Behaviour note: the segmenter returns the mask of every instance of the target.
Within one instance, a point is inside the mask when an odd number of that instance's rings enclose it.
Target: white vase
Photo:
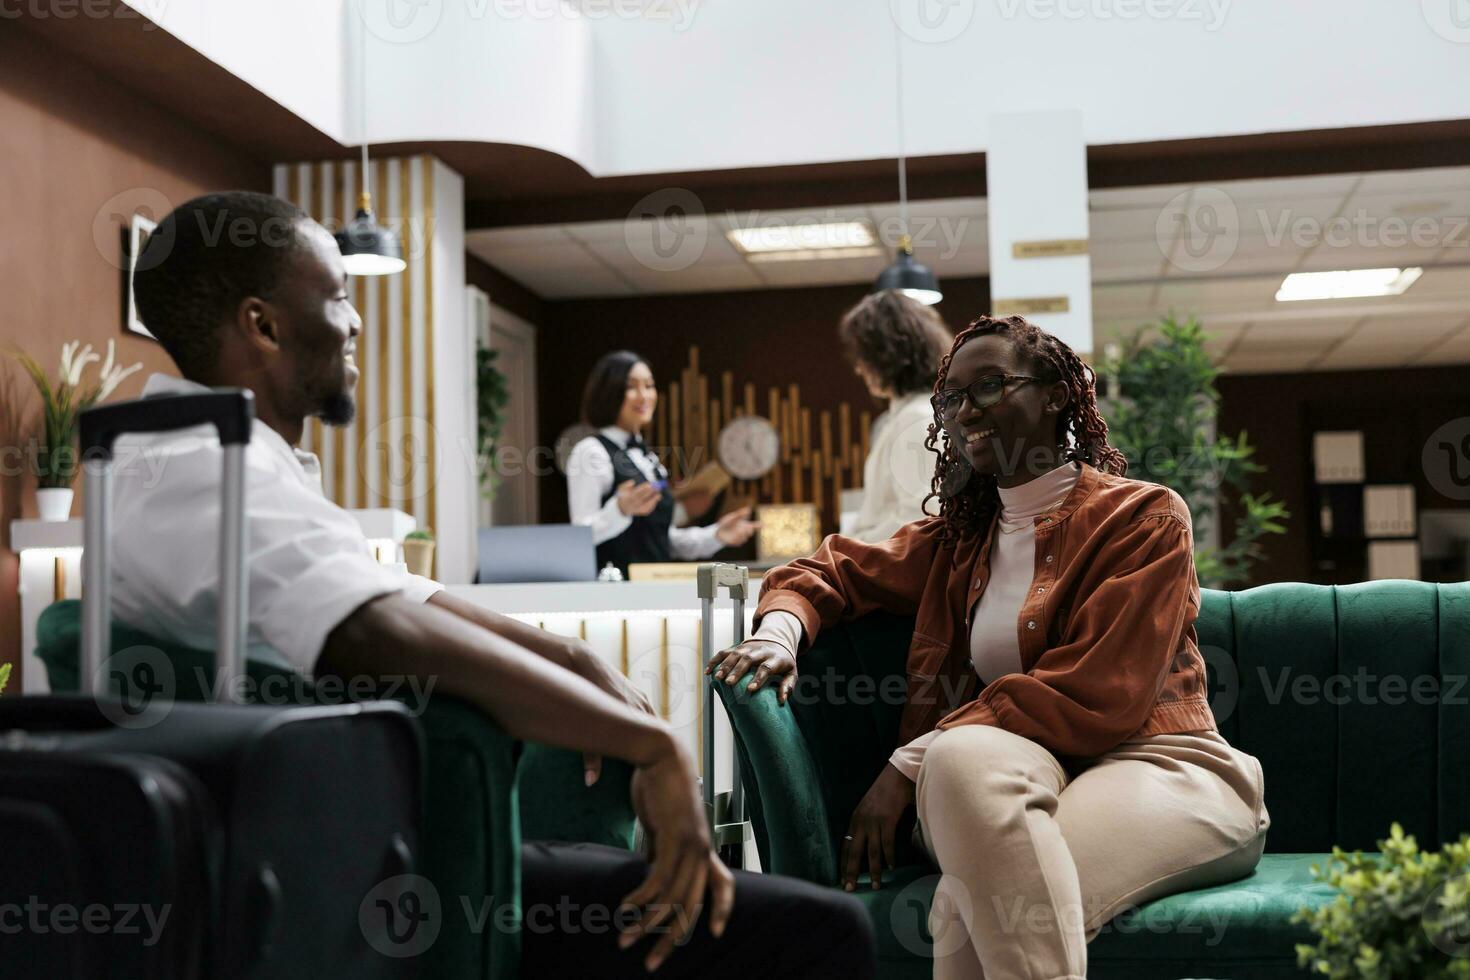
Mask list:
[[[73,500],[74,492],[72,488],[40,488],[37,492],[38,509],[41,521],[62,522],[69,519]]]

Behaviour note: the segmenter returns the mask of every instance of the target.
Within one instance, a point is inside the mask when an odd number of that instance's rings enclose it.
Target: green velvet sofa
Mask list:
[[[425,736],[425,798],[418,871],[434,885],[444,913],[439,937],[420,958],[418,975],[425,980],[509,980],[519,975],[520,941],[518,929],[503,926],[520,922],[520,844],[523,839],[587,841],[632,848],[635,822],[628,790],[631,770],[618,760],[604,760],[603,776],[593,788],[585,787],[580,754],[515,741],[469,704],[432,693],[419,717]],[[38,622],[36,654],[45,665],[52,691],[77,691],[80,638],[80,602],[66,599],[45,609]],[[161,651],[171,667],[178,700],[204,700],[201,678],[213,679],[212,654],[164,643],[115,623],[111,640],[113,652],[142,647]],[[301,691],[309,702],[315,687],[288,669],[252,659],[246,663],[250,691]],[[464,905],[477,913],[490,908],[499,910],[477,929]]]
[[[1438,847],[1470,829],[1470,783],[1464,762],[1470,755],[1470,583],[1440,585],[1393,580],[1338,587],[1285,583],[1234,592],[1204,590],[1197,631],[1211,677],[1212,705],[1223,736],[1262,761],[1270,821],[1265,855],[1252,875],[1228,884],[1164,897],[1117,918],[1089,946],[1089,976],[1095,980],[1199,977],[1250,979],[1299,976],[1293,944],[1314,941],[1306,925],[1287,922],[1295,908],[1330,901],[1332,889],[1313,880],[1309,865],[1326,862],[1333,845],[1374,853],[1396,819],[1426,847]],[[836,885],[838,845],[851,813],[896,744],[901,705],[875,696],[885,678],[902,677],[913,620],[876,614],[822,634],[800,662],[803,675],[819,677],[815,692],[849,691],[841,704],[815,697],[780,708],[770,688],[751,695],[716,685],[733,722],[757,844],[765,870]],[[880,890],[858,889],[876,921],[883,977],[928,978],[931,968],[926,917],[938,872],[908,845],[900,827],[900,866]]]

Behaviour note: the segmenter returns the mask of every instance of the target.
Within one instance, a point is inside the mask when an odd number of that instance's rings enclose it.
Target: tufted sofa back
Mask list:
[[[1392,580],[1340,586],[1279,583],[1237,592],[1204,590],[1197,632],[1211,680],[1211,703],[1222,734],[1234,745],[1260,758],[1266,779],[1266,803],[1272,819],[1268,852],[1327,852],[1335,844],[1372,851],[1396,819],[1427,848],[1470,832],[1470,583],[1440,584]],[[790,716],[811,750],[821,797],[808,801],[815,823],[828,825],[831,840],[840,840],[850,815],[896,745],[912,619],[877,614],[823,633],[802,660],[802,687],[791,701]],[[753,808],[763,853],[768,846],[758,803]],[[777,846],[808,846],[815,842],[776,842]],[[826,864],[822,854],[812,853],[807,861]]]

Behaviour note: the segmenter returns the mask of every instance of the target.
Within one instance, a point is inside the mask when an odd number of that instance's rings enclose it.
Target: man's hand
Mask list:
[[[748,505],[722,516],[717,523],[716,538],[726,546],[733,547],[743,545],[762,526],[759,522],[749,520],[751,509]]]
[[[619,701],[650,715],[656,714],[649,698],[628,679],[597,656],[590,646],[581,640],[568,639],[569,646],[566,661],[573,671]],[[601,754],[584,753],[585,782],[589,788],[600,778],[602,763]]]
[[[885,767],[853,812],[840,854],[841,881],[847,891],[855,890],[862,866],[866,862],[874,890],[880,887],[883,867],[893,868],[896,864],[895,830],[904,812],[915,800],[915,784],[890,764]]]
[[[715,653],[706,665],[705,674],[713,674],[714,680],[722,680],[728,685],[733,685],[752,668],[756,672],[747,685],[747,692],[757,692],[769,678],[780,678],[777,694],[779,704],[785,705],[797,682],[797,665],[795,656],[781,644],[767,639],[753,637],[729,649]]]
[[[697,923],[708,889],[710,904],[710,933],[717,938],[723,935],[734,901],[734,877],[713,852],[701,801],[697,791],[695,768],[686,750],[670,734],[666,749],[654,763],[637,768],[632,779],[632,799],[636,814],[647,831],[653,848],[649,877],[622,900],[624,905],[645,909],[639,921],[621,932],[619,947],[626,950],[648,933],[663,932],[643,962],[649,971],[657,970],[676,945],[685,941]]]

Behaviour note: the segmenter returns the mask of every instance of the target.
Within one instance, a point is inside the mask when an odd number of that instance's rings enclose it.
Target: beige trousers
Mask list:
[[[1052,754],[1033,741],[994,726],[970,725],[944,731],[927,749],[918,777],[916,840],[943,872],[929,916],[936,980],[1054,980],[1086,977],[1087,945],[1116,914],[1161,896],[1234,880],[1249,874],[1261,857],[1270,820],[1263,803],[1264,777],[1259,762],[1212,731],[1150,736],[1124,742],[1069,774]]]

